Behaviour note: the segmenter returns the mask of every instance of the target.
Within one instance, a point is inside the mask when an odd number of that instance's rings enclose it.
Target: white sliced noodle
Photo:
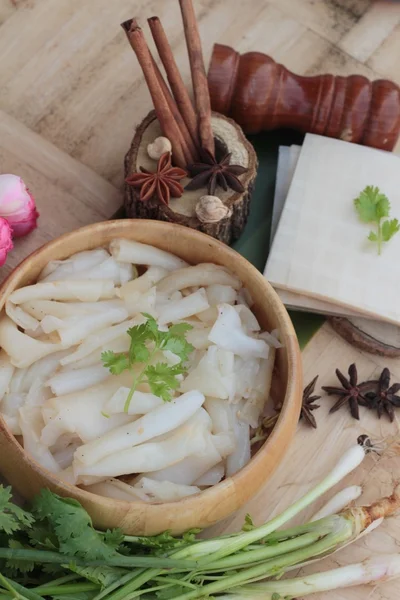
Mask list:
[[[210,306],[216,306],[219,304],[227,303],[228,304],[235,304],[238,295],[237,290],[232,287],[228,285],[223,285],[219,284],[213,284],[208,286],[206,290]]]
[[[45,300],[77,300],[94,302],[100,299],[112,298],[115,294],[114,282],[112,280],[100,279],[101,280],[79,281],[71,280],[39,283],[21,288],[16,290],[10,294],[9,300],[15,304],[20,304],[34,300],[40,299]]]
[[[14,372],[13,376],[9,385],[9,392],[27,392],[29,388],[24,382],[26,375],[28,371],[28,368],[21,369],[17,368]]]
[[[283,347],[283,344],[279,341],[278,337],[278,333],[277,330],[272,331],[274,332],[269,333],[265,331],[258,335],[259,339],[263,339],[264,340],[272,347],[278,349]]]
[[[56,330],[58,336],[62,347],[69,347],[78,344],[83,341],[90,335],[113,325],[120,323],[128,318],[128,311],[124,308],[116,308],[100,313],[96,313],[89,315],[77,317],[71,317],[58,323]],[[47,317],[41,322],[44,323],[45,319],[56,319],[56,317]]]
[[[215,434],[230,432],[234,432],[234,420],[231,408],[227,401],[215,398],[206,398],[204,406],[211,418],[212,422],[212,433]]]
[[[129,381],[129,374],[125,373],[117,377],[112,375],[106,381],[81,391],[53,398],[45,402],[42,409],[46,425],[42,432],[42,440],[45,445],[53,446],[61,435],[65,433],[76,433],[83,442],[88,442],[123,424],[133,421],[133,417],[125,414],[113,415],[109,417],[102,414],[104,404],[120,386]]]
[[[134,490],[138,489],[144,492],[152,501],[161,502],[173,502],[200,492],[199,488],[195,486],[189,486],[166,481],[161,482],[147,477],[142,477],[134,486]]]
[[[211,436],[213,444],[218,452],[222,458],[224,458],[233,454],[237,446],[237,441],[236,437],[233,432],[228,432],[224,433],[221,433]]]
[[[196,349],[205,350],[212,344],[208,338],[209,334],[211,330],[211,327],[203,327],[201,328],[194,328],[186,333],[186,338],[189,343]]]
[[[9,387],[15,370],[15,368],[12,364],[7,354],[3,349],[0,352],[0,403],[3,398],[5,394],[9,391]]]
[[[157,288],[160,292],[168,293],[194,286],[208,286],[214,284],[218,284],[230,286],[236,289],[240,289],[241,285],[240,280],[223,267],[210,263],[202,263],[195,266],[191,266],[181,269],[175,271],[158,283]]]
[[[0,320],[0,346],[6,351],[10,358],[11,362],[15,367],[22,368],[28,367],[38,360],[61,349],[60,344],[48,343],[35,339],[19,331],[14,322],[5,315]]]
[[[73,371],[73,373],[67,372],[58,373],[46,382],[46,384],[57,397],[88,388],[109,378],[110,372],[101,364]]]
[[[111,255],[103,248],[98,248],[93,250],[85,251],[77,253],[64,260],[58,260],[50,261],[42,271],[38,278],[38,281],[47,281],[62,280],[66,276],[72,273],[77,273],[81,271],[86,271],[103,262]]]
[[[205,290],[202,288],[196,292],[177,301],[171,302],[159,309],[159,316],[158,321],[160,325],[163,325],[187,318],[207,309],[209,306]]]
[[[55,317],[62,319],[84,315],[101,312],[111,309],[124,307],[123,301],[118,299],[112,300],[104,300],[96,302],[64,302],[48,300],[34,300],[22,304],[21,307],[28,313],[40,321],[49,316]]]
[[[13,320],[19,327],[25,330],[29,330],[36,331],[39,326],[39,321],[26,312],[20,307],[15,305],[8,299],[5,304],[5,311],[9,318]]]
[[[136,489],[132,486],[124,482],[117,479],[111,478],[104,481],[85,486],[82,486],[86,491],[103,496],[129,502],[137,501],[142,502],[149,502],[150,498],[144,493],[140,489]]]
[[[24,407],[19,410],[19,423],[23,437],[24,445],[24,450],[34,459],[49,471],[56,473],[61,470],[60,468],[50,451],[40,440],[41,431],[43,426],[41,411],[39,407]]]
[[[112,454],[121,452],[177,428],[188,420],[204,402],[204,396],[196,390],[192,390],[176,399],[164,404],[130,424],[119,428],[91,442],[80,447],[75,456],[76,460],[86,465],[91,465]],[[140,472],[132,470],[130,472]]]
[[[4,419],[14,435],[20,435],[22,434],[19,423],[19,409],[25,405],[27,394],[20,392],[11,392],[6,394],[5,394],[0,404],[1,412]]]
[[[218,310],[216,306],[210,306],[209,308],[197,314],[197,318],[201,320],[205,325],[207,325],[211,327],[215,322],[218,316]]]
[[[261,360],[260,367],[252,382],[252,386],[246,393],[247,399],[242,409],[240,409],[239,416],[241,420],[247,423],[253,428],[257,428],[263,411],[270,394],[273,369],[275,360],[275,349],[271,347],[267,361]]]
[[[269,347],[262,339],[255,339],[247,335],[242,328],[240,317],[235,308],[228,304],[222,304],[218,306],[219,313],[218,318],[211,330],[209,338],[212,342],[221,348],[232,351],[236,354],[245,358],[253,357],[268,358]]]
[[[68,354],[69,350],[62,350],[42,358],[31,365],[25,372],[23,379],[23,389],[28,392],[32,385],[38,380],[44,382],[60,367],[60,360]]]
[[[242,287],[239,291],[238,293],[237,302],[246,306],[249,308],[253,307],[254,302],[252,297],[248,289],[244,287]]]
[[[234,307],[236,311],[239,315],[241,320],[242,325],[247,333],[259,332],[261,328],[253,312],[246,306],[242,304],[239,304]]]
[[[102,364],[101,355],[103,351],[113,351],[117,353],[122,352],[127,352],[130,346],[130,337],[126,332],[119,336],[88,354],[82,358],[62,366],[60,370],[62,372],[73,371],[79,369]]]
[[[125,239],[116,239],[110,243],[109,249],[112,256],[118,261],[141,265],[156,266],[164,268],[168,270],[175,270],[187,266],[186,262],[174,255],[153,246]]]
[[[80,446],[81,442],[80,440],[73,442],[64,448],[57,451],[53,451],[52,454],[55,460],[61,469],[66,469],[72,465],[74,454],[78,447]]]
[[[62,270],[61,266],[44,279],[45,282],[75,280],[75,281],[82,280],[109,279],[113,281],[115,285],[121,285],[121,275],[120,264],[113,257],[109,256],[103,261],[86,270],[75,270],[70,272],[66,272],[66,269]],[[123,272],[123,278],[125,283],[127,274]],[[133,277],[133,272],[132,265],[129,265],[131,273]]]
[[[132,319],[107,328],[92,334],[88,336],[86,340],[80,345],[78,349],[67,356],[60,361],[61,365],[66,365],[77,361],[86,357],[96,350],[105,346],[126,333],[129,328],[146,320],[143,316],[139,319]]]
[[[242,406],[230,405],[234,421],[234,433],[236,444],[235,450],[226,459],[226,473],[227,477],[232,476],[245,466],[249,462],[251,457],[250,434],[250,430],[249,425],[241,421],[238,417],[238,412]]]
[[[229,389],[226,381],[221,373],[216,354],[216,347],[210,346],[199,362],[197,366],[190,370],[188,374],[180,386],[180,391],[184,392],[188,392],[193,389],[196,389],[203,393],[205,396],[210,397],[225,399],[229,398]]]
[[[203,487],[216,485],[218,483],[223,479],[225,472],[225,467],[223,462],[216,465],[210,469],[196,480],[194,483],[195,486]]]
[[[191,485],[200,477],[221,461],[221,457],[212,442],[211,435],[205,435],[206,446],[202,449],[201,454],[193,454],[185,458],[177,463],[162,469],[151,472],[150,477],[159,481],[170,481],[178,484]]]
[[[153,394],[145,392],[141,392],[136,390],[132,397],[129,405],[128,414],[133,415],[143,415],[148,413],[163,404],[163,400],[159,397]],[[104,411],[109,414],[115,414],[124,412],[124,407],[130,391],[130,388],[126,387],[120,387],[104,405]]]
[[[86,465],[75,459],[73,465],[75,476],[90,475],[112,477],[133,473],[144,473],[161,469],[179,462],[190,455],[202,453],[206,446],[206,431],[198,430],[196,426],[187,423],[186,427],[181,427],[170,437],[164,441],[144,443],[106,456],[94,464]]]
[[[263,368],[267,363],[263,359],[252,358],[244,359],[236,355],[234,363],[234,369],[236,380],[236,398],[239,399],[249,397],[253,390],[256,378],[261,368]]]
[[[150,314],[155,317],[158,316],[155,309],[156,305],[156,288],[154,287],[149,290],[143,293],[139,292],[133,292],[124,296],[124,305],[126,309],[129,316],[133,316],[139,313],[146,313]]]
[[[128,282],[121,286],[117,292],[118,297],[125,299],[134,293],[144,293],[150,290],[155,284],[166,276],[169,272],[169,270],[155,266],[150,266],[144,274],[131,281]]]

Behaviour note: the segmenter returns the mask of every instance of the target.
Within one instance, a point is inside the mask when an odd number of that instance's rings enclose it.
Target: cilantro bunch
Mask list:
[[[128,352],[116,353],[112,351],[104,351],[101,357],[104,365],[113,375],[118,375],[125,371],[131,371],[133,380],[132,385],[124,406],[124,411],[128,412],[132,396],[140,384],[145,383],[149,385],[151,392],[166,401],[170,401],[172,397],[172,392],[178,388],[180,383],[178,376],[184,374],[187,370],[185,363],[194,348],[185,338],[185,334],[193,327],[185,322],[173,325],[166,331],[161,331],[155,319],[150,314],[142,313],[148,319],[145,323],[130,328],[127,332],[130,338],[130,346]],[[175,365],[162,362],[151,364],[156,354],[161,351],[169,351],[181,360]],[[138,375],[134,375],[134,367],[140,363],[143,367]]]
[[[381,192],[378,187],[367,186],[354,201],[354,204],[359,216],[360,220],[366,223],[374,223],[376,226],[376,231],[370,231],[368,238],[371,242],[377,243],[377,248],[378,254],[380,256],[383,242],[388,242],[400,229],[400,224],[397,218],[389,219],[390,211],[390,202],[386,195]]]

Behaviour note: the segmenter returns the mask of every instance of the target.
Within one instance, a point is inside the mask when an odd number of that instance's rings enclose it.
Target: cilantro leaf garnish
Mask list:
[[[378,254],[381,254],[382,242],[388,242],[400,229],[400,222],[396,219],[386,220],[382,221],[390,216],[390,203],[386,195],[381,192],[378,187],[371,186],[367,186],[354,201],[355,207],[362,222],[376,224],[376,231],[370,231],[368,238],[371,242],[377,243]]]
[[[134,392],[140,384],[147,383],[152,393],[167,401],[171,401],[173,391],[177,389],[180,383],[178,376],[186,372],[185,364],[194,348],[185,338],[186,333],[193,327],[185,322],[173,325],[166,331],[160,330],[156,320],[149,313],[143,313],[147,320],[145,323],[130,328],[127,332],[130,338],[130,346],[128,352],[116,353],[112,351],[104,351],[101,356],[104,366],[109,369],[112,374],[118,375],[125,371],[132,371],[133,382],[123,410],[128,413],[130,403]],[[158,351],[168,351],[174,354],[179,360],[178,364],[170,365],[165,362],[151,364],[154,357]],[[138,364],[142,364],[143,368],[138,375],[133,375],[133,367]]]
[[[30,513],[25,511],[21,508],[10,501],[12,495],[11,488],[0,485],[0,531],[3,531],[9,535],[16,531],[27,528],[34,522],[34,518]]]
[[[65,555],[74,556],[89,560],[106,559],[115,555],[116,542],[121,539],[120,533],[112,533],[101,534],[93,528],[90,516],[77,500],[69,498],[62,498],[44,488],[39,495],[34,498],[33,511],[38,519],[46,522],[57,538],[60,552]]]

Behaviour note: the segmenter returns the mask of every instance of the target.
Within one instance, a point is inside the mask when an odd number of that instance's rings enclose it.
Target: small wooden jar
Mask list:
[[[248,170],[238,177],[246,190],[242,194],[229,189],[225,191],[220,187],[216,188],[215,194],[222,202],[226,210],[218,211],[205,211],[203,204],[199,205],[200,198],[209,194],[206,187],[195,190],[185,190],[181,198],[171,198],[168,206],[164,205],[155,196],[145,202],[140,201],[140,191],[126,183],[124,201],[126,213],[129,218],[138,218],[155,219],[184,225],[203,232],[228,244],[239,238],[246,224],[250,208],[251,197],[258,166],[257,156],[252,145],[248,142],[239,126],[233,120],[214,112],[211,120],[216,146],[216,156],[219,160],[225,153],[231,153],[230,163],[243,166]],[[137,128],[131,147],[125,158],[125,178],[139,171],[141,167],[154,172],[158,162],[150,158],[146,147],[158,137],[163,135],[154,111],[151,111]],[[185,178],[181,182],[184,188],[189,182],[190,178]]]

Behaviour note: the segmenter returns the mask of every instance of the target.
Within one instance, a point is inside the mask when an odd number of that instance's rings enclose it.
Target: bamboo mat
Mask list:
[[[145,18],[156,14],[161,18],[171,40],[176,58],[186,80],[189,74],[177,0],[86,0],[0,0],[0,172],[15,172],[23,177],[36,197],[41,216],[38,229],[29,237],[17,241],[6,267],[1,268],[1,278],[31,251],[50,239],[85,224],[111,217],[121,204],[124,156],[136,125],[149,109],[149,97],[135,59],[119,26],[123,20],[135,16],[144,24]],[[389,77],[400,84],[400,5],[394,1],[346,0],[250,0],[243,9],[243,0],[195,0],[207,62],[215,41],[233,46],[239,51],[257,50],[271,54],[274,59],[300,74],[332,73],[346,75],[358,72],[372,78]],[[319,426],[316,432],[301,424],[287,458],[262,492],[240,514],[213,529],[221,531],[240,527],[245,513],[249,512],[258,523],[290,504],[331,467],[337,457],[363,432],[380,438],[397,435],[398,427],[363,411],[360,424],[352,420],[344,409],[334,415],[327,415],[332,401],[324,396],[316,416]],[[395,379],[400,381],[400,361],[382,359],[356,351],[325,325],[310,342],[303,353],[306,384],[317,373],[322,384],[334,384],[336,366],[344,371],[355,360],[363,380],[376,375],[383,366],[389,366]],[[369,537],[325,561],[326,566],[342,565],[374,553],[397,552],[400,544],[400,518],[392,519]],[[364,482],[366,501],[390,491],[392,481],[400,476],[399,458],[369,458],[351,481]],[[398,582],[390,582],[376,588],[356,588],[315,596],[316,600],[398,600]],[[310,517],[311,509],[301,517]]]

